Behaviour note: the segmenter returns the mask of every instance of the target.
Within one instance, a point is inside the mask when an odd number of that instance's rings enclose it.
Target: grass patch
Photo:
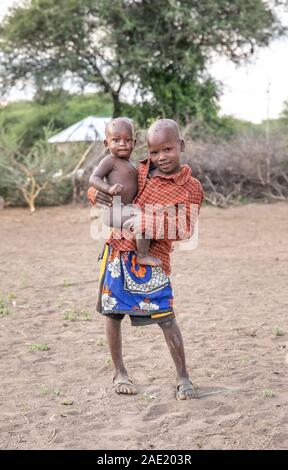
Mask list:
[[[263,396],[266,398],[270,398],[274,397],[274,392],[270,389],[265,389],[263,393]]]
[[[50,350],[50,348],[47,343],[37,343],[35,344],[34,344],[29,347],[29,351],[32,352],[37,350],[42,351],[46,351]]]
[[[105,342],[103,338],[98,338],[97,342],[96,340],[96,345],[99,346],[104,346],[105,344]]]
[[[248,358],[243,356],[243,357],[240,358],[240,363],[243,365],[247,364],[249,359]]]
[[[43,385],[41,387],[42,394],[45,395],[54,394],[52,395],[59,396],[60,394],[60,390],[56,389],[50,389],[47,387]]]
[[[272,332],[275,337],[283,336],[284,335],[284,331],[279,326],[275,325],[272,329]]]
[[[145,392],[141,395],[140,399],[145,402],[147,403],[151,402],[157,398],[156,395],[148,393],[149,392]]]
[[[91,321],[92,319],[92,317],[89,311],[85,309],[82,309],[80,312],[80,314],[82,317],[84,321]]]
[[[81,309],[79,310],[71,308],[66,310],[63,313],[63,320],[70,321],[91,321],[92,319],[92,317],[90,313],[87,309]]]
[[[66,310],[63,315],[63,320],[70,321],[76,321],[77,319],[77,313],[72,309],[68,309],[70,310]]]
[[[12,308],[15,308],[16,306],[16,296],[14,292],[8,292],[8,294],[6,295],[0,295],[0,317],[10,315],[12,312]]]
[[[0,299],[0,316],[7,316],[11,314],[11,310],[9,304],[9,302],[5,298],[1,296]]]

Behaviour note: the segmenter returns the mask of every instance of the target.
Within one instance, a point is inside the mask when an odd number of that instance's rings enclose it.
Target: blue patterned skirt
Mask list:
[[[119,314],[128,314],[131,316],[143,316],[155,319],[174,314],[173,309],[173,294],[169,278],[165,273],[161,267],[155,267],[140,265],[136,263],[136,256],[135,252],[120,252],[112,249],[111,246],[106,244],[105,247],[100,270],[99,294],[97,306],[97,310],[104,315]]]

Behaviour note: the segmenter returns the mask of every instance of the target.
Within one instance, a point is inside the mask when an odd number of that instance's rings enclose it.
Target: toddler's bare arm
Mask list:
[[[101,191],[108,194],[115,195],[120,194],[122,190],[123,186],[120,184],[116,184],[112,186],[103,180],[112,171],[114,164],[114,157],[110,156],[105,157],[94,170],[89,180],[89,184]]]

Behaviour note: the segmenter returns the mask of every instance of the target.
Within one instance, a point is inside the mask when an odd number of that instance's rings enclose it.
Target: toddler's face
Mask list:
[[[110,150],[111,154],[117,157],[122,158],[129,158],[135,146],[135,141],[132,133],[128,126],[118,126],[120,127],[115,126],[114,128],[110,130],[103,144]]]
[[[176,138],[173,132],[169,131],[166,129],[159,129],[158,131],[151,134],[148,139],[148,151],[152,162],[157,165],[158,169],[165,174],[171,174],[176,173],[181,170],[180,159],[181,151],[185,150],[184,149],[184,141]]]

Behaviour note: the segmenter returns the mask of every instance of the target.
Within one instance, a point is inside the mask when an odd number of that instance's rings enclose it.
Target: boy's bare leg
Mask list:
[[[174,319],[159,324],[162,330],[171,355],[173,360],[176,367],[177,377],[177,386],[176,395],[178,399],[183,400],[197,398],[197,395],[190,380],[186,367],[184,347],[182,336],[176,320]]]
[[[113,381],[116,392],[120,394],[136,394],[137,391],[131,380],[130,380],[126,369],[123,362],[122,349],[121,321],[113,318],[106,317],[106,335],[111,355],[112,360],[115,370],[115,372]]]
[[[148,250],[149,252],[150,241],[149,239],[145,239],[139,238],[136,237],[137,253],[137,262],[138,264],[154,266],[160,266],[163,262],[159,259],[150,255],[149,256]]]

